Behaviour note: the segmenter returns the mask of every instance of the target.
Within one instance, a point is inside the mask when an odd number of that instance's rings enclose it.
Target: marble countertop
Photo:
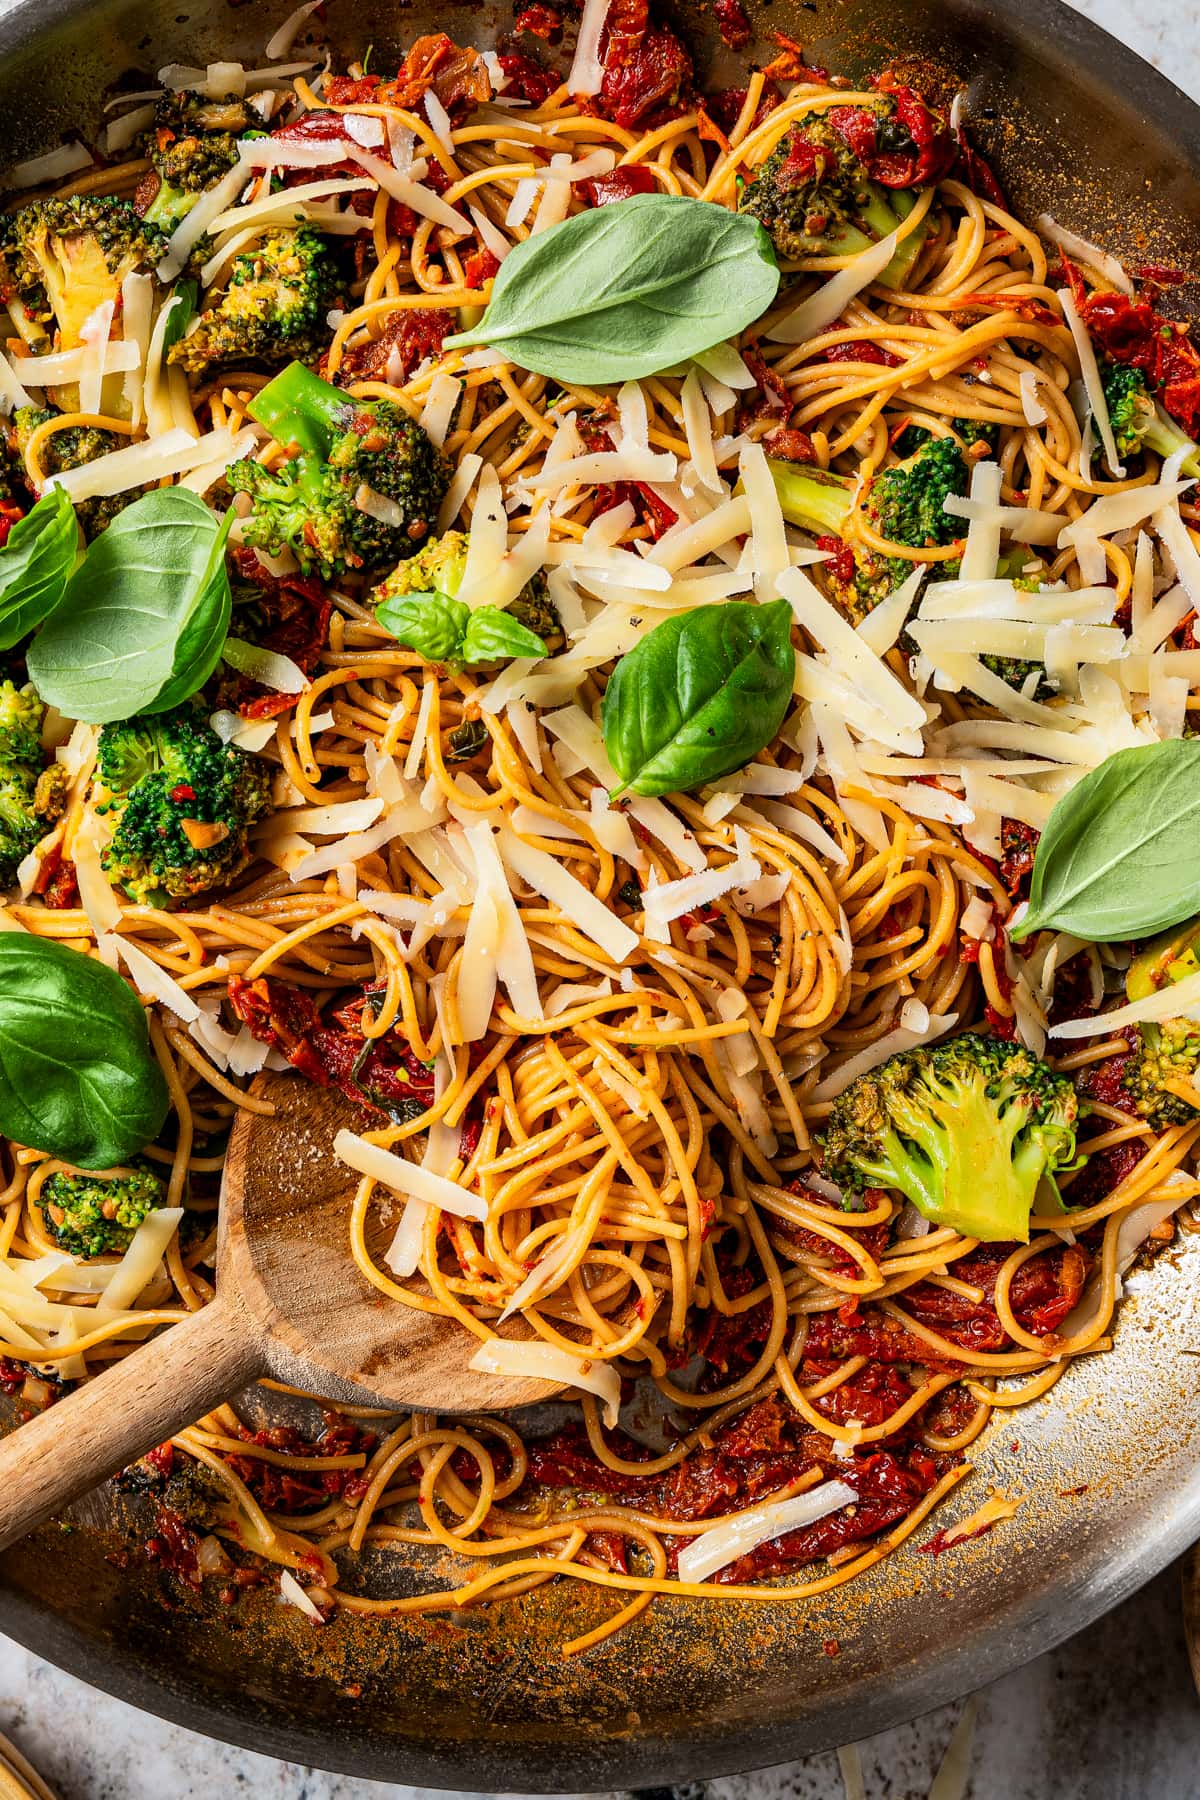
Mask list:
[[[977,1697],[969,1800],[1146,1800],[1190,1800],[1200,1792],[1200,1711],[1183,1644],[1178,1570],[1172,1570],[1078,1638],[983,1690]],[[418,1800],[431,1792],[328,1774],[221,1745],[137,1711],[94,1691],[0,1637],[0,1724],[65,1800],[237,1800]],[[1129,44],[1187,91],[1200,97],[1200,44],[1195,35],[1200,9],[1192,0],[1072,0],[1082,11]],[[924,1800],[963,1707],[955,1704],[865,1742],[859,1747],[867,1800]],[[841,1800],[845,1791],[835,1756],[829,1755],[767,1771],[675,1791],[681,1800]]]

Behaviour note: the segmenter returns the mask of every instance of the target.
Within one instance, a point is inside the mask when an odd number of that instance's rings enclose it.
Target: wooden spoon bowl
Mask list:
[[[495,1411],[544,1400],[562,1390],[549,1382],[485,1375],[467,1369],[474,1343],[456,1322],[388,1299],[361,1274],[349,1251],[348,1219],[357,1181],[333,1155],[333,1137],[342,1128],[365,1130],[373,1121],[339,1094],[288,1074],[263,1074],[251,1091],[275,1104],[273,1115],[240,1111],[231,1134],[222,1191],[215,1300],[137,1350],[0,1442],[0,1548],[264,1375],[337,1403],[420,1408],[445,1413]]]

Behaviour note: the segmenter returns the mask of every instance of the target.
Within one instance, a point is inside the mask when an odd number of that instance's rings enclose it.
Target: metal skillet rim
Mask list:
[[[429,1744],[423,1750],[384,1735],[265,1720],[256,1709],[225,1704],[150,1675],[131,1655],[113,1656],[76,1626],[26,1594],[4,1591],[0,1604],[4,1632],[53,1664],[113,1696],[178,1725],[251,1750],[348,1774],[448,1787],[559,1792],[657,1783],[764,1767],[873,1733],[943,1704],[1048,1650],[1124,1600],[1200,1534],[1200,1469],[1174,1497],[1169,1517],[1146,1516],[1119,1546],[1102,1545],[1067,1569],[1061,1578],[987,1619],[937,1657],[890,1674],[887,1686],[865,1695],[861,1686],[816,1714],[726,1728],[685,1722],[678,1736],[636,1741],[508,1745],[487,1733],[472,1740]],[[1179,154],[1200,165],[1200,108],[1131,51],[1058,0],[1015,0],[1010,28],[1034,44],[1056,41],[1101,88],[1116,89],[1172,139]],[[0,0],[0,57],[69,23],[81,24],[91,8],[82,0]],[[962,9],[985,32],[988,9],[968,0]]]

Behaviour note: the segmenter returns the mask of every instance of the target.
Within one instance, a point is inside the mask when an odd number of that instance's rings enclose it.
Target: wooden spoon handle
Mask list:
[[[106,1372],[0,1441],[0,1550],[167,1438],[230,1397],[265,1370],[264,1342],[243,1312],[218,1300],[112,1365]]]

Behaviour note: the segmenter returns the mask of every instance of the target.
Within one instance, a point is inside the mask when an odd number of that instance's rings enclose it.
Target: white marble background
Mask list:
[[[1082,1637],[985,1689],[978,1698],[969,1800],[1200,1800],[1200,1711],[1183,1646],[1177,1571],[1172,1570]],[[328,1774],[218,1744],[144,1714],[91,1690],[0,1637],[0,1727],[13,1738],[65,1800],[319,1800],[419,1800],[431,1792]],[[1075,5],[1164,71],[1178,85],[1200,98],[1200,4],[1187,0],[1072,0]],[[953,1705],[859,1746],[868,1800],[924,1800],[961,1709]],[[844,1790],[834,1755],[681,1791],[682,1800],[843,1800]]]

